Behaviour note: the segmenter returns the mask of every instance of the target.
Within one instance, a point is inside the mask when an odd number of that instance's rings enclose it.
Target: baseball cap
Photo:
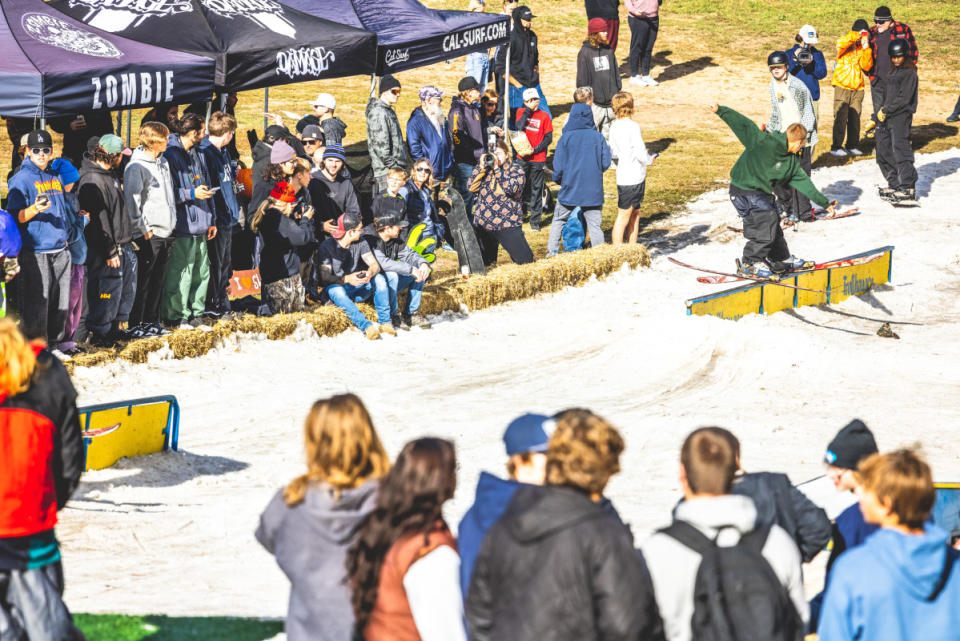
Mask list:
[[[336,107],[336,101],[334,95],[327,93],[320,93],[315,100],[308,103],[314,106],[321,106],[333,111]]]
[[[403,228],[407,227],[408,223],[405,218],[401,217],[398,212],[387,210],[378,214],[375,218],[375,224],[379,227],[392,226],[397,225]]]
[[[462,93],[473,89],[480,90],[481,88],[479,84],[475,78],[471,76],[466,76],[460,80],[458,84],[458,91]]]
[[[125,146],[124,142],[120,137],[113,134],[106,134],[100,137],[97,144],[104,151],[109,154],[118,154],[129,155],[132,153],[130,149]]]
[[[293,159],[296,155],[294,149],[289,144],[282,140],[276,140],[272,146],[270,156],[270,163],[275,164],[283,163]]]
[[[433,98],[443,98],[444,93],[436,87],[432,85],[427,85],[420,89],[419,94],[419,99],[422,101]]]
[[[324,140],[323,132],[319,126],[311,124],[306,126],[302,131],[301,138],[303,141],[310,140]]]
[[[345,153],[344,149],[341,144],[334,143],[329,145],[326,147],[323,155],[323,159],[330,158],[337,158],[345,162]]]
[[[528,88],[523,90],[522,98],[525,103],[528,100],[535,98],[539,98],[539,92],[534,88]]]
[[[34,130],[27,135],[26,147],[52,147],[53,143],[52,137],[49,132],[42,130]]]
[[[330,234],[336,239],[342,238],[348,230],[354,229],[361,224],[360,217],[353,213],[343,213],[337,220],[337,229]]]
[[[270,197],[285,203],[295,203],[297,199],[296,197],[296,193],[290,184],[286,181],[279,181],[273,188],[270,193]]]
[[[525,5],[521,5],[517,10],[517,14],[520,19],[526,20],[530,20],[536,17],[532,12],[530,8]]]
[[[264,131],[264,138],[267,143],[266,139],[275,140],[283,139],[287,135],[287,131],[284,127],[277,125],[269,125]]]
[[[809,44],[817,44],[818,42],[817,33],[814,27],[810,25],[805,25],[799,30],[799,34],[804,43]]]
[[[552,418],[541,414],[528,413],[515,418],[507,427],[503,436],[507,456],[529,452],[546,452],[549,441],[549,435],[555,427],[555,422]]]

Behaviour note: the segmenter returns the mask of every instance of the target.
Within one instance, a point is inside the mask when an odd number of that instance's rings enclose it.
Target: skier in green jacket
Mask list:
[[[709,107],[729,126],[745,148],[730,174],[730,200],[743,220],[743,232],[747,242],[744,247],[742,260],[737,260],[738,274],[770,278],[788,271],[809,268],[815,263],[797,258],[790,253],[781,229],[773,188],[790,185],[833,215],[835,207],[813,184],[800,165],[798,153],[806,141],[807,131],[800,123],[792,124],[784,133],[761,130],[754,122],[730,108],[714,104]]]

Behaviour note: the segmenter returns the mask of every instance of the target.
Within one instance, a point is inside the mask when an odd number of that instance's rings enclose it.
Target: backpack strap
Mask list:
[[[704,556],[716,547],[715,542],[710,539],[698,529],[689,523],[684,521],[676,520],[668,527],[657,531],[660,533],[665,534],[670,537],[699,554],[700,556]]]
[[[954,562],[957,556],[956,552],[952,549],[948,547],[947,554],[947,558],[944,567],[931,595],[925,599],[929,602],[935,601],[946,585],[949,579]]]
[[[741,537],[740,543],[746,547],[761,555],[770,531],[773,526],[772,522],[767,524],[757,526],[757,528]]]

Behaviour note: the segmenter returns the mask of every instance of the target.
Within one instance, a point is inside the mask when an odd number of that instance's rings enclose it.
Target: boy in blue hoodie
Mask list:
[[[63,342],[55,347],[63,353],[69,355],[79,352],[75,342],[75,336],[79,328],[83,309],[83,300],[86,271],[87,247],[84,231],[90,220],[89,212],[81,211],[74,188],[79,179],[79,172],[66,158],[58,158],[51,162],[51,169],[59,174],[64,191],[64,195],[68,208],[70,222],[68,244],[71,260],[69,304]]]
[[[475,561],[487,532],[506,510],[516,490],[524,485],[543,485],[545,480],[546,452],[549,441],[548,430],[552,430],[553,420],[548,416],[536,414],[525,414],[511,421],[503,435],[503,439],[508,457],[507,466],[509,480],[505,480],[483,471],[478,481],[475,501],[459,523],[458,546],[461,560],[460,567],[461,589],[464,600],[466,600]]]
[[[53,159],[53,143],[51,135],[46,130],[35,130],[28,134],[26,156],[17,173],[8,183],[8,210],[19,224],[23,245],[20,255],[20,307],[21,329],[28,338],[45,338],[50,345],[63,341],[69,303],[71,262],[67,246],[70,226],[68,209],[60,176],[50,166]]]
[[[949,546],[947,533],[928,521],[936,497],[930,467],[912,450],[899,450],[886,454],[876,454],[861,463],[858,469],[862,482],[860,505],[866,521],[881,527],[863,545],[842,555],[833,566],[817,633],[822,641],[865,639],[872,641],[945,641],[958,638],[960,627],[960,553]]]

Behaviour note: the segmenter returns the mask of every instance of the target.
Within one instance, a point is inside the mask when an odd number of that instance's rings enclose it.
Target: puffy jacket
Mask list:
[[[406,205],[406,217],[411,227],[421,222],[431,225],[437,220],[436,206],[433,200],[430,190],[426,182],[421,189],[410,178],[399,191],[399,195],[404,198]]]
[[[175,236],[203,236],[214,223],[213,199],[195,199],[194,186],[211,185],[203,157],[196,145],[188,151],[180,144],[179,134],[170,134],[167,150],[163,154],[168,162],[172,178],[177,213],[175,229]]]
[[[51,205],[46,211],[38,214],[25,224],[18,223],[24,250],[37,253],[51,252],[66,248],[70,229],[69,211],[59,174],[49,167],[44,170],[39,169],[29,158],[24,158],[19,170],[8,182],[8,194],[7,209],[16,218],[21,210],[33,205],[38,195],[42,193],[49,198]]]
[[[789,73],[793,75],[805,83],[814,101],[820,100],[820,90],[819,81],[827,76],[827,68],[825,59],[823,53],[814,47],[810,47],[810,51],[813,56],[813,62],[807,65],[802,65],[796,60],[795,55],[802,47],[798,43],[786,51],[789,61],[790,59]]]
[[[453,142],[450,132],[449,121],[444,119],[439,132],[420,106],[412,112],[407,124],[407,140],[411,156],[414,160],[424,157],[428,158],[433,166],[434,176],[437,180],[444,180],[451,171],[453,164]]]
[[[812,97],[805,83],[797,77],[787,74],[787,88],[798,108],[801,118],[801,123],[807,131],[807,145],[814,147],[818,141],[816,115],[813,108]],[[777,93],[779,84],[771,78],[769,89],[771,104],[771,114],[768,124],[768,129],[776,132],[780,131],[782,125],[789,125],[794,123],[782,123]]]
[[[584,493],[569,488],[524,486],[518,489],[504,514],[486,534],[474,567],[465,609],[471,641],[503,640],[520,641],[601,641],[662,639],[648,572],[633,545],[632,536],[613,511],[591,501]]]
[[[20,233],[15,220],[7,211],[0,210],[0,256],[5,257],[14,257],[18,255],[22,246],[22,241]]]
[[[603,107],[610,107],[613,95],[621,90],[622,86],[615,53],[609,46],[592,47],[589,41],[584,41],[577,57],[577,66],[576,83],[578,87],[587,86],[593,88],[594,104]]]
[[[603,180],[603,173],[611,164],[612,152],[602,135],[596,130],[592,112],[588,105],[581,103],[575,103],[572,108],[554,153],[554,180],[562,186],[557,198],[564,206],[575,207],[599,207],[604,203]]]
[[[509,47],[500,46],[494,64],[494,72],[502,77],[506,72],[506,57],[508,49],[510,53],[510,76],[520,82],[523,87],[537,87],[540,81],[538,68],[539,64],[538,39],[536,33],[531,29],[524,28],[520,21],[519,14],[520,6],[512,11],[513,22],[510,37]]]
[[[523,222],[522,200],[526,178],[523,168],[517,163],[512,163],[505,168],[501,167],[488,172],[482,165],[475,167],[471,176],[469,190],[477,194],[472,213],[472,223],[489,230],[500,230],[512,227],[520,227]]]
[[[960,552],[949,547],[947,533],[929,522],[921,535],[906,534],[890,529],[881,529],[870,537],[863,545],[844,554],[837,561],[830,575],[818,629],[819,638],[825,641],[852,641],[856,639],[875,641],[945,641],[957,639],[960,631]]]
[[[173,232],[176,225],[176,202],[174,196],[172,178],[168,161],[163,155],[153,158],[149,157],[141,147],[134,150],[124,172],[124,184],[123,189],[127,212],[131,219],[135,234],[142,236],[149,231],[160,238],[168,238]]]
[[[854,91],[863,90],[865,86],[865,75],[873,68],[873,53],[871,48],[860,48],[859,43],[861,38],[859,32],[851,31],[837,41],[837,59],[831,82],[833,86]]]
[[[262,281],[267,284],[279,281],[299,273],[301,262],[297,249],[308,245],[314,241],[314,224],[311,218],[302,217],[298,220],[284,214],[277,209],[267,208],[259,224],[258,232],[263,240],[259,268]]]
[[[126,214],[124,199],[119,180],[113,170],[104,169],[92,161],[88,156],[81,162],[80,177],[77,188],[80,209],[90,213],[90,222],[84,230],[88,249],[108,260],[119,257],[121,245],[128,243],[133,239],[133,226],[130,216]]]
[[[477,164],[486,147],[484,135],[487,125],[486,120],[482,114],[478,103],[469,104],[457,95],[451,102],[451,107],[448,114],[448,122],[454,146],[454,160],[459,163],[464,163],[473,165]]]
[[[307,491],[303,501],[294,506],[287,506],[283,498],[283,491],[278,491],[262,514],[255,535],[257,539],[276,559],[279,566],[291,582],[291,588],[285,628],[288,641],[342,641],[351,637],[354,622],[348,586],[344,584],[346,553],[357,525],[375,506],[378,481],[369,481],[358,488],[343,490],[337,496],[323,483],[313,484]]]
[[[57,511],[64,506],[78,485],[83,468],[84,450],[76,404],[76,392],[62,363],[36,342],[33,349],[37,354],[37,367],[28,390],[9,398],[0,398],[0,468],[0,538],[29,536],[52,529],[57,521]]]
[[[383,176],[390,168],[406,168],[409,164],[409,159],[400,124],[394,109],[378,98],[370,97],[365,113],[367,128],[367,141],[372,170],[375,176]]]
[[[906,59],[900,67],[893,67],[889,75],[885,78],[878,78],[877,83],[877,103],[874,107],[875,112],[882,106],[884,113],[888,116],[893,116],[904,112],[915,113],[918,105],[918,79],[916,65]]]
[[[219,149],[206,137],[200,142],[199,151],[203,156],[211,183],[209,187],[220,187],[213,197],[216,224],[228,230],[239,221],[239,205],[235,188],[235,166],[229,154],[228,148]]]

